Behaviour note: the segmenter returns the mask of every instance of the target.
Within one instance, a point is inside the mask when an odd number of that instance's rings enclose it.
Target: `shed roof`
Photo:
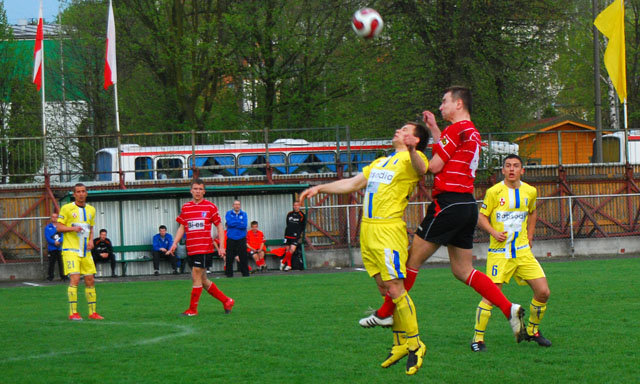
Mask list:
[[[131,199],[136,200],[155,199],[164,197],[185,196],[190,196],[190,187],[172,187],[168,188],[130,189],[116,190],[88,190],[88,202],[95,201],[118,200],[127,200]],[[270,185],[214,186],[206,186],[206,192],[205,197],[209,197],[215,194],[220,195],[242,194],[244,195],[251,194],[255,195],[264,194],[295,192],[301,191],[309,187],[309,184],[268,184]],[[64,203],[72,201],[72,193],[68,192],[60,201]]]
[[[582,120],[569,118],[563,116],[558,118],[554,118],[546,121],[544,125],[540,124],[534,125],[534,127],[542,127],[535,131],[521,136],[513,140],[516,142],[521,141],[534,135],[538,133],[547,132],[561,127],[565,125],[570,125],[578,127],[590,131],[594,131],[597,129],[588,122]]]

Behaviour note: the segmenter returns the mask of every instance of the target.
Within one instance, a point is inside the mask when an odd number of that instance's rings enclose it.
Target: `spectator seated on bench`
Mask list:
[[[113,251],[113,247],[111,241],[107,237],[107,233],[106,229],[101,229],[99,233],[99,237],[93,240],[94,246],[91,252],[93,259],[95,263],[102,262],[110,262],[112,274],[112,277],[117,277],[116,272],[115,274],[116,264],[115,255]]]
[[[266,248],[264,236],[263,232],[258,229],[258,222],[253,220],[250,224],[250,229],[247,233],[246,237],[247,245],[247,253],[254,259],[256,266],[256,270],[262,271],[267,269],[266,263],[264,259]]]
[[[153,261],[154,275],[159,276],[159,263],[161,258],[169,259],[174,274],[178,274],[176,258],[170,251],[171,246],[173,243],[173,237],[168,233],[165,225],[160,225],[158,234],[154,235],[152,245],[153,243],[153,252],[152,250]]]

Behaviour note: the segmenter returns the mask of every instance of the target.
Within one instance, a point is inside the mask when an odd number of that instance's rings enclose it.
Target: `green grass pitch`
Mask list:
[[[265,274],[246,279],[214,279],[215,283],[237,302],[233,312],[226,316],[220,303],[205,293],[201,297],[198,317],[186,318],[177,315],[187,307],[191,284],[189,280],[98,283],[98,310],[107,320],[75,322],[67,321],[66,285],[0,288],[0,383],[378,383],[405,380],[434,383],[636,383],[640,376],[639,328],[640,302],[640,258],[543,262],[551,287],[551,298],[541,329],[554,345],[549,349],[525,342],[516,345],[506,320],[498,309],[494,309],[486,338],[488,352],[481,354],[471,353],[469,345],[473,330],[475,309],[480,298],[474,291],[454,279],[448,268],[429,268],[421,270],[411,295],[417,307],[421,336],[428,348],[423,367],[415,377],[405,377],[404,361],[387,369],[379,367],[391,344],[390,329],[361,329],[356,322],[368,307],[377,307],[381,301],[373,281],[362,271],[309,274]],[[504,288],[508,297],[528,309],[532,291],[513,282]],[[84,290],[79,288],[79,309],[85,320],[87,314]]]

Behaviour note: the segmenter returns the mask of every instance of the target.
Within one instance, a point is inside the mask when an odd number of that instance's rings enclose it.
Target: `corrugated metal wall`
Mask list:
[[[128,245],[151,244],[152,238],[158,231],[158,227],[162,224],[167,226],[169,233],[175,234],[178,226],[175,220],[179,213],[180,207],[191,198],[173,198],[163,199],[138,200],[118,201],[94,201],[89,203],[96,208],[96,222],[95,229],[96,237],[100,228],[105,228],[114,245]],[[248,213],[249,221],[257,220],[267,239],[283,238],[286,214],[292,209],[293,194],[273,194],[271,195],[253,195],[239,196],[243,210]],[[218,206],[223,223],[226,212],[232,208],[232,204],[236,197],[232,196],[207,196],[206,198]],[[122,222],[122,230],[119,228]]]

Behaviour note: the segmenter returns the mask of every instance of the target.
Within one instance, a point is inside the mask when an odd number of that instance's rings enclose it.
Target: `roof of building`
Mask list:
[[[570,125],[582,128],[588,131],[595,131],[596,129],[594,125],[586,121],[566,116],[561,116],[540,120],[525,125],[536,130],[534,132],[523,135],[515,139],[516,142],[523,140],[538,133],[550,131],[566,125]]]
[[[10,25],[14,39],[19,40],[35,40],[37,29],[37,24],[32,24],[25,23],[17,25]],[[60,36],[63,32],[62,26],[58,24],[43,24],[43,30],[44,38],[49,39],[54,38]]]

